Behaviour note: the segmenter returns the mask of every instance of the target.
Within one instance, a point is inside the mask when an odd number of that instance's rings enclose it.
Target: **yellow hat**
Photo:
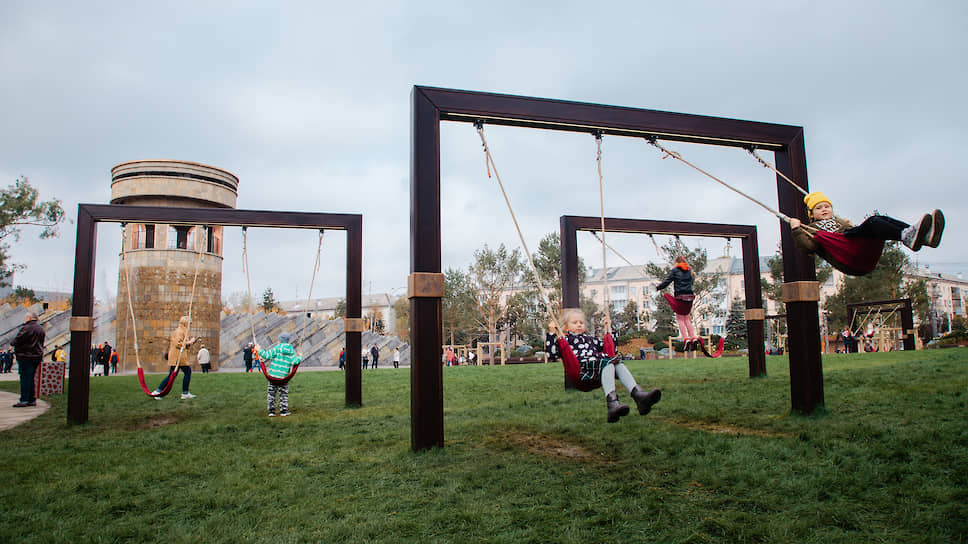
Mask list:
[[[809,210],[812,211],[815,206],[822,202],[826,202],[832,206],[831,201],[827,198],[825,194],[821,192],[811,192],[804,197],[804,201]]]

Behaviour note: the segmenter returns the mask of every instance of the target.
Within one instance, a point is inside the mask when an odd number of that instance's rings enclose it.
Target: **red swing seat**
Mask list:
[[[835,233],[819,230],[814,235],[814,239],[821,248],[816,253],[839,271],[852,276],[862,276],[871,273],[879,262],[883,249],[885,241],[881,239],[862,236],[847,236],[841,233]]]
[[[294,365],[286,376],[279,378],[270,376],[264,363],[260,358],[258,361],[260,369],[267,380],[276,385],[286,385],[292,378],[298,369],[299,364]]]
[[[160,391],[157,395],[153,394],[152,390],[147,386],[143,368],[139,367],[137,370],[139,382],[142,389],[146,395],[154,397],[164,397],[171,391],[173,383],[179,372],[179,368],[177,365],[169,374],[165,388]]]
[[[584,392],[592,391],[601,387],[601,382],[599,377],[591,380],[581,380],[580,363],[572,350],[565,337],[558,337],[557,341],[562,362],[566,376],[571,384],[577,389]],[[610,357],[614,357],[616,352],[615,347],[614,340],[610,334],[606,334],[603,340],[605,354]]]
[[[674,313],[678,315],[690,315],[693,301],[687,301],[675,298],[674,296],[667,293],[663,293],[663,296],[667,301]]]
[[[706,357],[713,358],[717,358],[721,356],[724,350],[724,346],[725,338],[721,336],[718,341],[717,349],[714,353],[710,354],[703,341],[702,338],[698,338],[698,343],[702,352]]]

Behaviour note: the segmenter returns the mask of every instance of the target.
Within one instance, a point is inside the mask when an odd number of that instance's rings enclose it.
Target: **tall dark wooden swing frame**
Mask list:
[[[192,208],[116,205],[78,204],[74,281],[71,324],[71,346],[91,346],[93,323],[93,299],[97,227],[98,223],[135,223],[216,226],[341,230],[347,232],[346,314],[347,331],[345,337],[347,356],[347,368],[345,374],[345,401],[348,406],[361,405],[362,268],[362,215],[210,208]],[[86,423],[89,418],[89,362],[87,349],[72,349],[70,356],[69,385],[67,423]]]
[[[416,451],[444,446],[442,373],[439,347],[444,344],[441,317],[443,278],[441,271],[440,121],[450,121],[491,124],[697,143],[774,151],[776,169],[808,189],[803,127],[587,103],[417,86],[411,92],[411,260],[408,280],[411,316],[411,446]],[[813,258],[795,249],[790,229],[780,224],[788,320],[790,325],[789,351],[792,410],[808,414],[824,403],[818,302],[819,297]],[[778,209],[787,216],[807,220],[800,193],[777,175]]]
[[[605,217],[603,229],[607,232],[638,234],[682,235],[741,239],[742,244],[747,331],[747,344],[749,348],[749,377],[761,377],[766,375],[763,317],[765,313],[762,304],[757,233],[755,226],[725,224],[613,218]],[[563,308],[580,308],[577,239],[577,231],[601,232],[603,218],[591,216],[566,216],[560,218],[562,296]],[[564,381],[568,386],[567,376]]]

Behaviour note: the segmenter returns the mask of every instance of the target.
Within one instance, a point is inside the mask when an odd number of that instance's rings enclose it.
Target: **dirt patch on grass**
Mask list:
[[[133,426],[138,430],[147,430],[173,424],[180,422],[178,418],[172,415],[161,415],[152,418],[146,421],[140,422]]]
[[[717,434],[724,434],[740,436],[752,436],[776,438],[790,438],[794,436],[793,434],[753,428],[744,427],[722,423],[669,419],[663,421],[670,424],[690,429]]]
[[[519,431],[506,431],[500,433],[494,438],[503,445],[526,449],[531,454],[585,463],[602,463],[608,460],[605,455],[590,450],[582,445],[571,443],[561,438],[543,434],[532,434]]]

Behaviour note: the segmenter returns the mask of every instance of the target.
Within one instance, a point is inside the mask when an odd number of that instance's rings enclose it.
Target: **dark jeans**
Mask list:
[[[191,377],[191,373],[192,371],[190,366],[180,366],[179,368],[183,375],[182,393],[188,393]],[[169,367],[169,372],[158,387],[157,390],[164,390],[168,383],[168,382],[172,375],[175,367]]]
[[[848,229],[844,234],[848,236],[858,236],[886,240],[900,241],[903,230],[910,226],[902,221],[887,216],[879,215],[875,215],[868,218],[858,226]]]
[[[41,357],[19,357],[18,355],[17,360],[20,379],[20,402],[32,403],[36,402],[36,391],[34,382],[37,369],[41,361]]]

